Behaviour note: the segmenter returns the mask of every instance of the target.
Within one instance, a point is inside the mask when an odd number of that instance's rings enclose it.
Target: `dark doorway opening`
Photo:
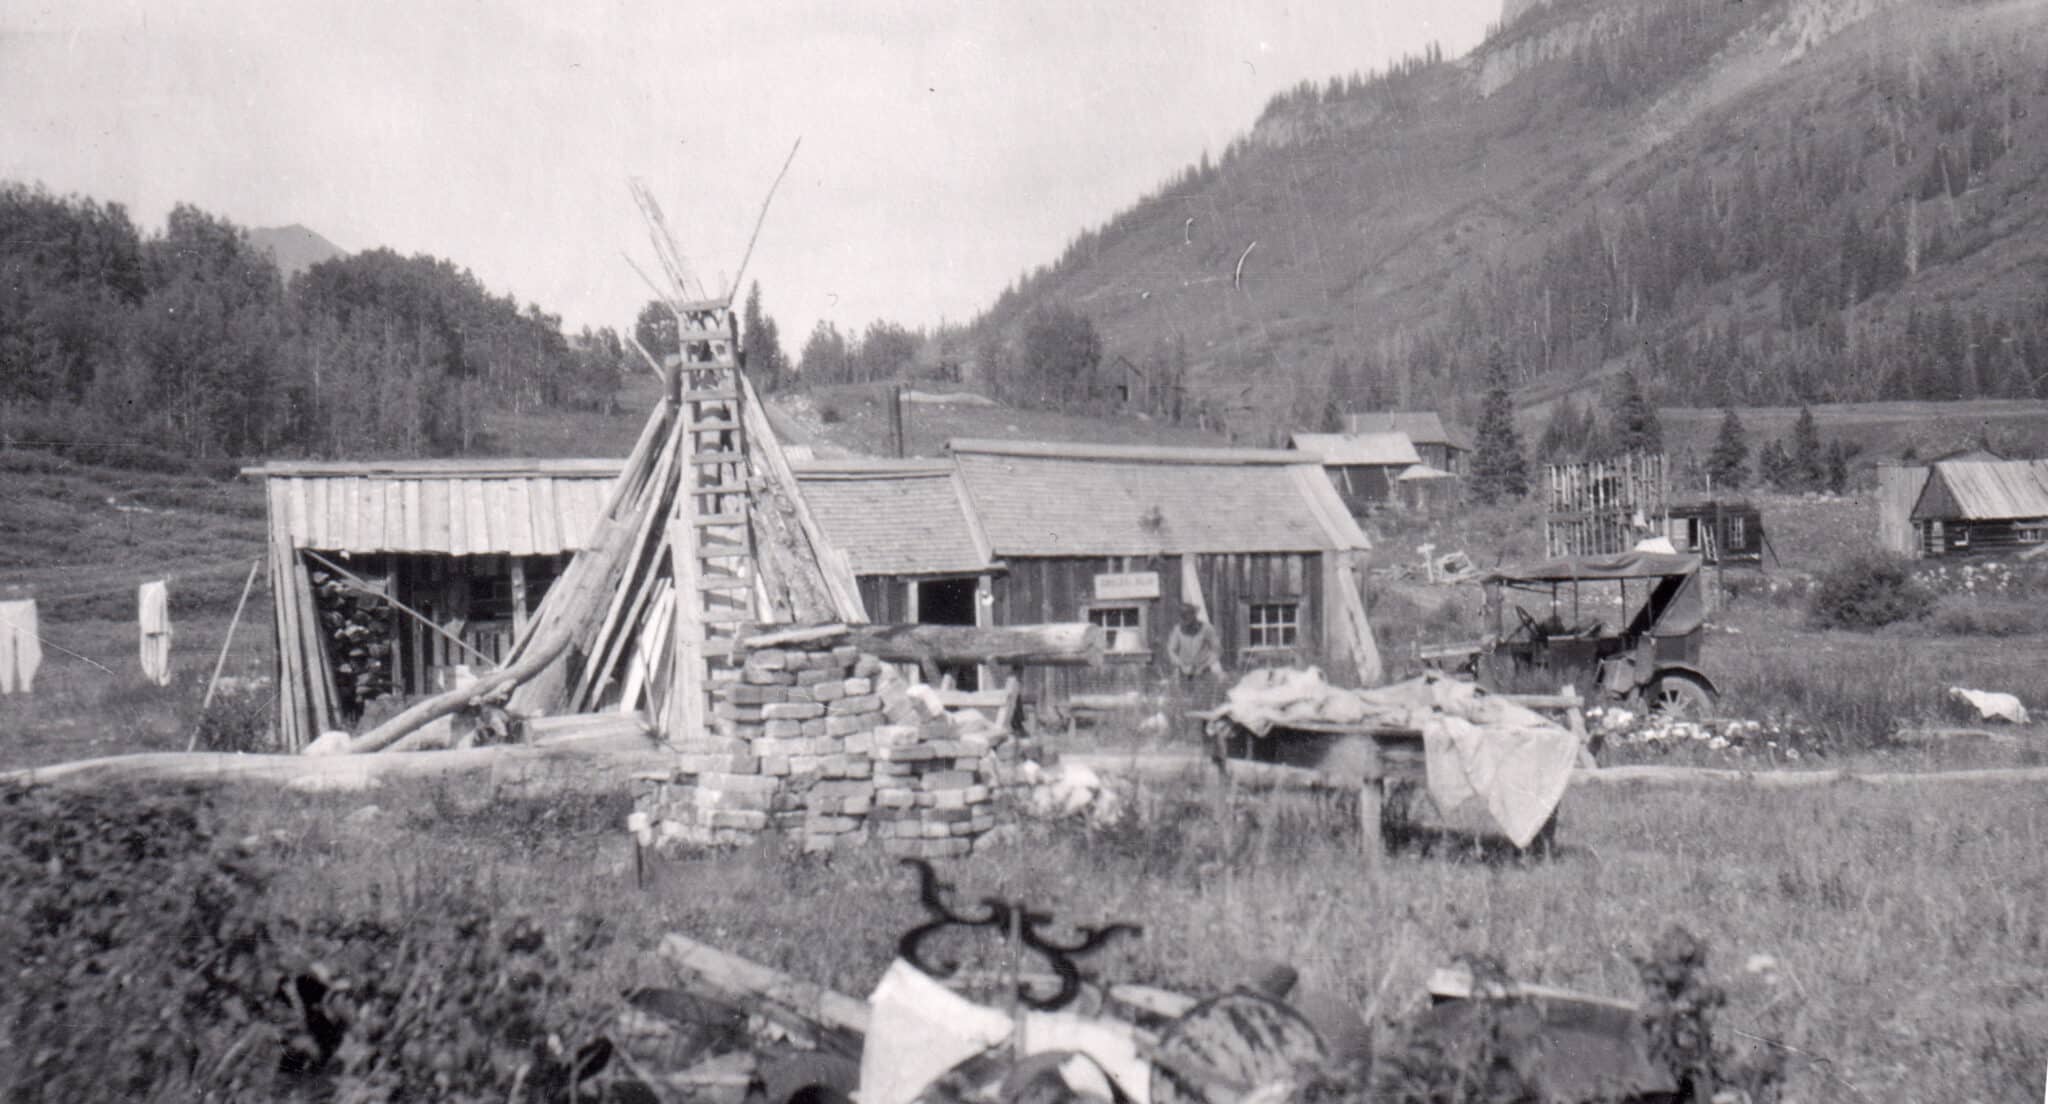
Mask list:
[[[977,579],[970,577],[919,581],[917,585],[917,622],[923,624],[956,625],[976,625]],[[979,690],[978,669],[972,665],[941,666],[941,674],[951,676],[955,687],[962,690]]]

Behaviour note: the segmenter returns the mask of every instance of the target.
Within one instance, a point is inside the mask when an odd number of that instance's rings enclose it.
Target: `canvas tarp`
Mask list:
[[[1702,561],[1697,555],[1636,551],[1629,551],[1611,555],[1566,557],[1509,568],[1502,568],[1488,574],[1484,581],[1491,583],[1539,583],[1644,579],[1697,573]]]
[[[1419,730],[1424,737],[1428,791],[1438,807],[1447,813],[1476,798],[1482,800],[1497,826],[1517,847],[1527,846],[1551,816],[1566,789],[1580,749],[1578,736],[1539,714],[1468,683],[1433,674],[1370,690],[1350,690],[1328,684],[1318,670],[1267,669],[1248,673],[1229,693],[1221,714],[1258,737],[1286,738],[1274,732],[1293,725],[1398,727]]]

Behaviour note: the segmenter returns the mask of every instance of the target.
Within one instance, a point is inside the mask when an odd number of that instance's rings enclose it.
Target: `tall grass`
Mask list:
[[[1797,791],[1577,788],[1568,795],[1555,859],[1504,862],[1455,843],[1362,864],[1348,811],[1298,797],[1241,793],[1226,835],[1202,782],[1193,778],[1140,792],[1132,819],[1109,831],[1038,825],[943,872],[962,895],[1018,898],[1074,923],[1141,922],[1143,938],[1115,943],[1086,965],[1100,976],[1204,992],[1239,984],[1276,959],[1294,964],[1304,985],[1353,1002],[1383,1023],[1418,1008],[1429,971],[1468,951],[1499,959],[1518,977],[1630,998],[1639,992],[1633,959],[1668,922],[1682,922],[1709,943],[1708,974],[1730,992],[1723,1036],[1780,1052],[1792,1062],[1788,1100],[2007,1100],[2014,1085],[2038,1084],[2048,1052],[2048,871],[2036,860],[2048,838],[2048,810],[2022,786],[1871,788],[1851,784]],[[898,934],[923,919],[908,871],[868,851],[807,859],[775,843],[658,862],[652,886],[636,889],[630,840],[595,823],[582,803],[563,814],[555,845],[536,851],[526,833],[480,834],[487,817],[434,811],[447,801],[420,787],[393,787],[368,796],[252,801],[241,806],[250,828],[282,832],[303,857],[280,890],[306,909],[347,907],[419,881],[480,874],[505,907],[534,912],[598,905],[620,938],[595,986],[657,983],[669,975],[650,950],[671,929],[854,994],[867,992],[888,963]],[[347,824],[341,816],[368,799],[399,813]]]

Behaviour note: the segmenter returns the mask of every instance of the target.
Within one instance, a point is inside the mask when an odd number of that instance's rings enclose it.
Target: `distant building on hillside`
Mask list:
[[[1344,417],[1346,434],[1401,433],[1409,439],[1423,464],[1453,475],[1468,475],[1468,461],[1474,445],[1467,434],[1447,428],[1436,411],[1392,412],[1348,413]]]
[[[1415,447],[1403,432],[1377,433],[1295,433],[1290,440],[1293,449],[1318,456],[1324,469],[1352,516],[1363,515],[1396,499],[1401,473],[1424,464]]]

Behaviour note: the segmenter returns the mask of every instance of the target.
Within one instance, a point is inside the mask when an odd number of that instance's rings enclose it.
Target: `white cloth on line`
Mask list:
[[[146,678],[155,685],[164,686],[170,682],[170,651],[172,632],[169,614],[166,584],[162,579],[141,584],[138,591],[141,667]]]
[[[37,605],[34,599],[0,601],[0,693],[30,693],[41,662],[42,652],[39,636]]]

